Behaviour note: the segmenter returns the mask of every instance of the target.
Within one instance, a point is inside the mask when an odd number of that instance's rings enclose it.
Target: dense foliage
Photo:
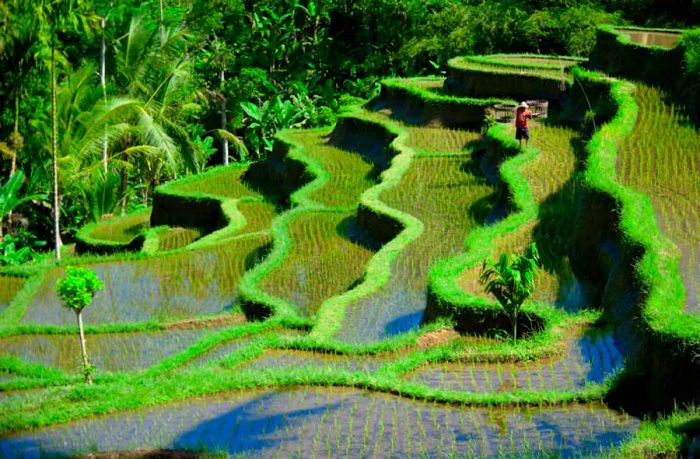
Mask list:
[[[26,194],[56,194],[54,205],[37,201],[20,209],[29,218],[6,221],[6,233],[16,238],[20,221],[30,224],[30,232],[47,241],[52,237],[51,207],[60,209],[60,234],[66,243],[83,223],[148,204],[154,187],[170,178],[203,171],[210,162],[228,162],[229,147],[231,160],[259,159],[272,149],[272,134],[283,127],[331,124],[345,94],[364,97],[373,93],[378,75],[432,73],[441,70],[448,58],[459,54],[515,51],[585,55],[592,49],[596,24],[632,21],[649,25],[680,25],[699,19],[700,1],[614,0],[467,1],[365,0],[356,1],[272,0],[259,1],[223,0],[161,0],[137,1],[78,0],[29,2],[10,0],[0,5],[0,124],[0,175],[3,179],[19,169],[26,173]],[[54,88],[57,109],[54,117],[51,108]],[[58,192],[51,193],[54,175]]]

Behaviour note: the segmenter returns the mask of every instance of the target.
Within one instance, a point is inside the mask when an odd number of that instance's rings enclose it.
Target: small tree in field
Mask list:
[[[87,384],[92,384],[91,369],[88,359],[86,349],[82,318],[82,312],[84,308],[90,304],[96,292],[102,288],[103,284],[94,272],[84,268],[72,267],[68,269],[67,276],[57,281],[56,290],[63,302],[64,306],[72,310],[76,313],[79,330],[80,343],[82,355],[83,370]]]
[[[495,296],[511,321],[513,341],[517,341],[517,321],[520,310],[525,300],[531,296],[535,288],[534,280],[539,263],[539,254],[535,243],[531,243],[522,255],[514,256],[511,264],[507,254],[503,253],[496,264],[485,260],[481,269],[480,281],[484,287],[486,292]]]

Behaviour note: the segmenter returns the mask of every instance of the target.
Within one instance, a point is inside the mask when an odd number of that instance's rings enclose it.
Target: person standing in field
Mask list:
[[[524,101],[516,109],[515,119],[516,133],[516,139],[520,142],[520,146],[522,149],[522,142],[524,138],[526,146],[527,147],[530,136],[529,128],[528,123],[528,119],[534,116],[529,110],[528,104]]]

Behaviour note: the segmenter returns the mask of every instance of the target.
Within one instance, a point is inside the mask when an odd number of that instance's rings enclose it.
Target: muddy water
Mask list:
[[[489,409],[445,406],[356,390],[334,390],[298,388],[285,391],[238,393],[114,416],[104,417],[14,435],[0,440],[0,456],[10,458],[38,458],[98,451],[168,448],[224,452],[237,457],[436,457],[457,456],[499,457],[531,453],[548,453],[558,457],[567,457],[597,454],[619,444],[637,429],[639,420],[600,406],[571,405],[566,407]]]

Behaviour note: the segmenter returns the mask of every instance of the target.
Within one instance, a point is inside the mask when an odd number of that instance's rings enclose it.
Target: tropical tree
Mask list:
[[[61,31],[82,29],[87,35],[89,30],[87,13],[88,0],[39,0],[32,3],[33,15],[38,33],[39,40],[50,52],[49,64],[51,93],[51,123],[52,129],[51,140],[51,146],[53,193],[52,209],[54,222],[54,242],[55,256],[58,261],[61,255],[60,218],[58,179],[57,106],[57,87],[58,83],[57,66],[57,48],[59,47],[58,32]]]
[[[103,286],[102,281],[97,277],[96,273],[85,268],[73,267],[68,268],[67,276],[57,281],[56,290],[65,307],[75,312],[78,324],[83,370],[87,384],[92,384],[91,369],[88,358],[86,349],[82,317],[82,312],[91,302],[96,292],[100,290]]]
[[[43,194],[35,194],[20,196],[20,190],[23,184],[24,179],[24,175],[23,171],[19,170],[9,178],[6,183],[0,186],[0,242],[4,236],[3,229],[5,218],[15,209],[24,203],[36,200],[43,200],[48,197]]]
[[[109,142],[115,144],[131,127],[122,120],[129,117],[139,106],[136,100],[124,98],[109,98],[105,103],[101,89],[94,84],[96,73],[94,63],[87,63],[77,69],[69,71],[65,79],[57,88],[55,118],[49,121],[45,118],[36,120],[33,124],[47,151],[51,151],[55,146],[56,166],[56,189],[62,190],[57,199],[59,208],[61,202],[65,197],[82,202],[82,206],[88,214],[92,207],[84,201],[87,183],[98,183],[101,175],[108,174],[103,171],[101,159],[102,153],[102,145],[106,137]]]
[[[523,304],[532,294],[535,288],[534,280],[539,263],[539,254],[535,243],[531,243],[522,255],[513,255],[513,260],[509,263],[509,256],[504,252],[495,264],[485,260],[482,266],[480,281],[484,286],[486,292],[494,295],[503,308],[512,325],[512,336],[514,343],[517,339],[517,322],[519,313]]]

